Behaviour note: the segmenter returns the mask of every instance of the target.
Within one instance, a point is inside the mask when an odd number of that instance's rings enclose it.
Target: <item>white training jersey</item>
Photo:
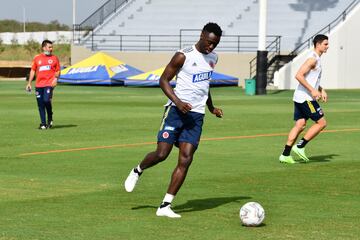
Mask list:
[[[310,58],[315,58],[316,60],[316,64],[315,68],[310,70],[305,76],[306,81],[315,89],[318,89],[320,85],[321,71],[322,73],[321,60],[319,55],[314,51],[311,51],[306,59],[307,60]],[[302,84],[298,83],[293,96],[293,101],[300,103],[302,103],[306,101],[311,101],[315,100],[313,99],[311,94]]]
[[[217,54],[213,52],[206,54],[201,53],[197,50],[195,46],[185,48],[178,51],[185,55],[185,61],[182,67],[179,71],[176,76],[176,86],[174,90],[175,95],[182,101],[191,104],[192,108],[190,111],[205,114],[205,107],[208,96],[209,88],[209,84],[213,70],[216,64],[218,59]],[[168,100],[167,106],[168,104],[176,105],[169,100]]]

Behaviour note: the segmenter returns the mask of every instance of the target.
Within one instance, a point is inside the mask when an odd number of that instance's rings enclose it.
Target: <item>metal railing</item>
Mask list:
[[[294,49],[289,55],[296,55],[305,49],[313,47],[312,46],[312,41],[315,36],[319,34],[323,34],[330,33],[332,29],[336,26],[341,22],[345,20],[348,13],[354,9],[360,1],[360,0],[354,0],[338,17],[329,24],[314,34],[309,38],[306,40],[301,44]]]
[[[268,59],[272,59],[276,56],[280,54],[280,50],[281,36],[272,36],[276,38],[275,39],[267,45],[266,49],[268,52]],[[256,74],[256,68],[257,60],[257,56],[250,61],[250,72],[249,76],[250,78],[254,78]],[[269,60],[268,61],[269,63]]]
[[[128,0],[108,0],[92,14],[82,22],[78,25],[78,29],[81,30],[91,30],[95,29],[98,25],[102,24],[106,18],[107,18],[112,14],[116,12],[118,8],[119,8],[130,1]]]
[[[92,31],[86,41],[82,42],[83,45],[89,48],[93,51],[175,51],[194,44],[199,40],[199,34],[190,34],[186,31],[180,31],[180,35],[114,35],[94,34]],[[217,52],[257,52],[258,35],[223,35],[219,44],[216,49]],[[268,36],[268,46],[272,48],[274,43],[280,41],[280,36]]]
[[[86,36],[95,29],[95,28],[104,23],[105,19],[106,19],[111,15],[115,13],[119,8],[124,6],[128,3],[132,1],[133,0],[109,0],[106,2],[87,18],[79,24],[75,24],[73,27],[73,44],[78,43]]]

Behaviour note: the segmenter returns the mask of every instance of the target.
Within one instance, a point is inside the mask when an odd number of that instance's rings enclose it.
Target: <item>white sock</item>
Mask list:
[[[166,193],[164,198],[163,201],[164,202],[166,202],[171,203],[173,200],[175,196],[171,194]]]
[[[140,163],[136,168],[139,173],[142,173],[143,170],[140,168]]]

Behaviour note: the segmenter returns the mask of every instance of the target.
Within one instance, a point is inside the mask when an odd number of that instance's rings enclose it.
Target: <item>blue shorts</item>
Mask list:
[[[197,149],[202,131],[202,129],[204,114],[199,113],[195,112],[189,112],[185,114],[180,111],[176,106],[166,106],[164,114],[158,135],[158,142],[166,142],[170,144],[175,144],[176,147],[180,142],[184,142],[191,143]]]
[[[300,103],[294,102],[294,120],[296,121],[300,119],[303,119],[308,120],[309,118],[316,122],[324,116],[324,114],[320,106],[317,101],[306,101],[302,103]]]

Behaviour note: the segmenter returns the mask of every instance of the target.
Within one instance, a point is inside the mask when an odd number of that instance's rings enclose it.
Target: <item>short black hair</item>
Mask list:
[[[208,23],[203,27],[202,31],[207,31],[205,32],[214,33],[216,36],[221,37],[222,35],[222,31],[219,25],[215,23],[210,22]]]
[[[46,39],[46,40],[43,41],[41,45],[43,47],[44,47],[48,44],[53,44],[53,42],[51,41]]]
[[[316,46],[316,44],[319,43],[321,44],[324,40],[328,40],[328,36],[321,34],[316,35],[313,39],[313,44],[315,48]]]

